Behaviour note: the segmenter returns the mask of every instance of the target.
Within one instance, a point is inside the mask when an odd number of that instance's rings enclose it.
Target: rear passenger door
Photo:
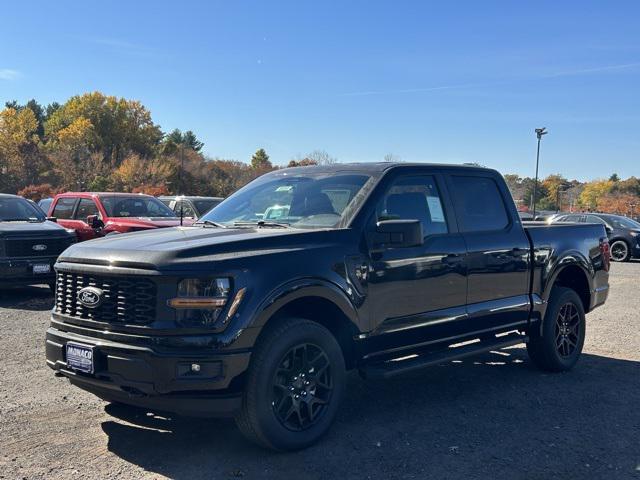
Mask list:
[[[516,210],[503,182],[490,172],[477,172],[460,174],[453,172],[447,177],[459,227],[467,247],[466,265],[468,282],[467,297],[467,312],[471,329],[475,332],[518,326],[527,322],[529,314],[529,264],[530,246]]]

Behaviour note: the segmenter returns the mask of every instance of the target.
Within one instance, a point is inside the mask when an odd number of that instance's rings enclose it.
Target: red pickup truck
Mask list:
[[[78,240],[83,241],[115,233],[123,233],[157,228],[179,226],[180,222],[175,213],[163,203],[152,196],[140,194],[81,192],[70,192],[56,195],[49,208],[48,216],[55,217],[60,225],[76,230]],[[185,220],[185,224],[192,223]]]

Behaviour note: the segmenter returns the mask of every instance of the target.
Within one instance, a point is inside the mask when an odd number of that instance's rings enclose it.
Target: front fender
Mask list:
[[[357,311],[344,290],[334,283],[318,278],[301,278],[286,283],[278,287],[269,294],[259,305],[256,311],[255,319],[251,327],[262,327],[280,309],[296,299],[307,297],[319,297],[328,300],[338,307],[354,326],[360,329],[360,320]]]

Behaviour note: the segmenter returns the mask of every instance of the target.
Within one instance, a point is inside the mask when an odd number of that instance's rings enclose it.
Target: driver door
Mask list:
[[[448,336],[465,329],[467,284],[465,241],[458,232],[451,205],[444,201],[444,183],[439,175],[398,176],[386,190],[376,207],[376,221],[392,219],[416,219],[421,221],[423,231],[424,243],[420,246],[400,248],[388,248],[370,251],[371,270],[368,283],[373,331],[369,338],[371,350],[380,351],[401,346],[409,346],[440,338],[446,330]]]
[[[76,231],[79,241],[83,241],[92,239],[102,235],[87,223],[87,216],[96,215],[100,218],[102,217],[93,199],[85,198],[81,198],[76,208],[73,218],[73,227]]]

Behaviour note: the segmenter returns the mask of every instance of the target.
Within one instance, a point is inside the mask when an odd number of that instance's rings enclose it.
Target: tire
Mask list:
[[[246,380],[241,409],[235,418],[237,426],[246,438],[263,447],[279,451],[297,450],[310,446],[325,434],[334,420],[345,389],[346,377],[345,364],[341,349],[333,335],[323,325],[304,319],[289,318],[278,321],[262,334],[253,353]]]
[[[617,262],[625,262],[630,260],[631,254],[630,255],[631,250],[630,247],[626,241],[621,239],[613,241],[610,247],[611,256],[611,260]]]
[[[541,336],[539,330],[531,334],[526,347],[530,358],[536,366],[542,370],[552,372],[558,372],[570,370],[579,359],[584,344],[585,334],[585,314],[581,299],[574,290],[562,287],[553,287],[550,300],[543,320]]]

